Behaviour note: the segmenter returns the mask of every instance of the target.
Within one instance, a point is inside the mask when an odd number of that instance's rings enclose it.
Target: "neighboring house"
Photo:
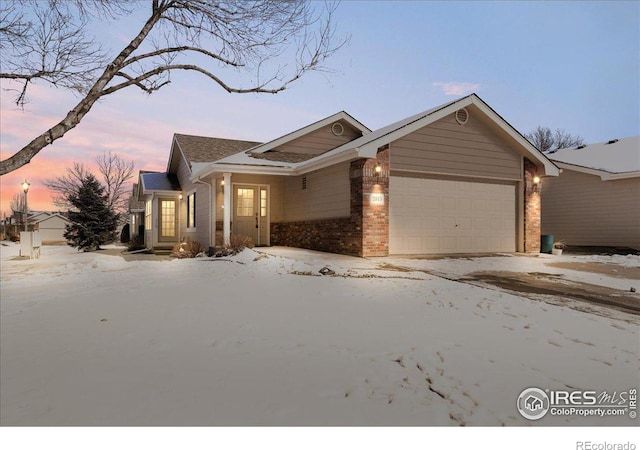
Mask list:
[[[542,233],[553,235],[555,240],[562,240],[569,245],[588,246],[607,246],[628,247],[640,250],[640,135],[596,144],[582,145],[575,148],[562,149],[547,155],[562,170],[559,177],[544,181],[542,188],[543,205],[542,212]]]
[[[145,200],[140,200],[141,196],[140,183],[134,183],[132,189],[132,193],[129,199],[129,215],[130,237],[132,239],[141,235],[142,243],[144,243],[144,241]],[[156,173],[158,172],[144,171],[140,170],[138,181],[140,181],[140,176],[149,173]],[[138,232],[142,229],[142,233]]]
[[[256,245],[282,245],[364,256],[384,256],[392,254],[540,251],[540,199],[535,181],[544,176],[558,176],[558,168],[476,95],[472,94],[389,125],[373,132],[347,113],[340,112],[265,144],[174,134],[166,173],[140,173],[137,200],[145,202],[145,233],[148,248],[162,248],[189,237],[209,246],[229,241],[231,233],[250,235]]]
[[[70,221],[60,213],[42,213],[35,217],[33,222],[32,222],[34,230],[39,231],[42,244],[48,244],[66,242],[64,235],[66,225],[71,223]]]

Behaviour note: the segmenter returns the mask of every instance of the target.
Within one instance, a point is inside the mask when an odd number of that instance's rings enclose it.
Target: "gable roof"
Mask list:
[[[360,122],[344,111],[341,111],[332,115],[304,127],[266,143],[258,145],[251,149],[251,154],[258,154],[263,153],[285,144],[333,123],[340,120],[343,120],[361,132],[365,135],[371,133],[371,130]]]
[[[379,129],[368,135],[362,137],[340,147],[336,151],[353,147],[358,149],[358,154],[363,157],[375,157],[379,148],[390,143],[451,114],[462,108],[472,105],[476,107],[503,132],[504,136],[516,144],[523,151],[524,155],[534,162],[538,162],[543,166],[545,175],[555,176],[559,174],[558,168],[541,152],[537,149],[512,126],[478,96],[474,93],[469,95],[414,115]]]
[[[70,222],[68,218],[59,213],[51,213],[53,214],[46,213],[46,217],[42,217],[35,221],[34,224],[40,224],[40,223],[51,219],[55,217],[58,217],[62,219],[66,222]]]
[[[555,162],[562,168],[600,176],[602,180],[640,177],[640,135],[619,139],[615,139],[605,142],[562,149],[548,153],[548,157]]]
[[[177,153],[181,154],[188,167],[192,170],[194,163],[209,163],[214,162],[223,158],[246,150],[260,144],[258,142],[217,138],[181,134],[175,133],[173,139],[173,141],[167,167],[167,172],[171,172],[172,165]],[[177,147],[178,152],[174,151]]]
[[[229,172],[275,174],[298,175],[342,162],[358,158],[376,158],[378,149],[417,130],[437,121],[464,107],[472,105],[479,109],[489,121],[495,125],[505,139],[509,140],[521,153],[533,162],[543,167],[545,176],[559,176],[559,169],[541,152],[537,149],[513,127],[475,94],[472,94],[411,116],[381,128],[327,152],[302,161],[271,160],[267,159],[256,161],[255,149],[251,149],[251,156],[249,152],[232,155],[211,164],[204,165],[195,170],[192,179],[200,178],[214,172]]]

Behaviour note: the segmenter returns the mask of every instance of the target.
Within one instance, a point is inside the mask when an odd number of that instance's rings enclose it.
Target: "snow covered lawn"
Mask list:
[[[580,424],[638,425],[627,417],[549,417],[533,423],[518,415],[516,399],[525,387],[622,391],[639,386],[639,316],[621,312],[594,314],[443,278],[432,273],[457,277],[480,270],[564,273],[567,278],[622,290],[640,284],[637,280],[547,266],[549,259],[517,256],[461,259],[407,260],[392,258],[369,260],[280,248],[266,249],[267,255],[248,250],[233,258],[159,261],[129,261],[103,253],[78,253],[68,247],[44,247],[40,260],[17,260],[18,246],[2,244],[1,250],[0,353],[0,424],[5,425],[555,425]],[[632,268],[640,266],[639,257],[561,257],[552,261],[597,262]],[[319,276],[318,270],[327,265],[340,276]],[[393,264],[406,270],[389,270]]]

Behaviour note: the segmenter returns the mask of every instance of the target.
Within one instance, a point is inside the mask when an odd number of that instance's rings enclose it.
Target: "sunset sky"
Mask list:
[[[564,129],[593,143],[640,134],[640,2],[348,2],[341,4],[336,12],[338,35],[351,34],[351,42],[330,60],[331,73],[310,73],[286,91],[276,95],[231,95],[198,74],[173,73],[172,84],[149,96],[132,87],[109,96],[94,106],[78,127],[37,155],[29,165],[0,178],[0,212],[9,211],[9,202],[24,178],[30,181],[29,206],[32,210],[52,209],[51,196],[42,183],[46,178],[60,175],[74,160],[91,166],[96,156],[110,150],[135,162],[136,170],[165,170],[173,133],[179,133],[260,141],[267,141],[343,109],[373,129],[474,91],[523,134],[540,125]],[[37,83],[30,88],[30,102],[22,111],[12,103],[15,83],[0,82],[0,152],[3,160],[62,118],[79,100],[74,94]],[[95,33],[113,55],[119,52],[145,21],[146,4],[130,17],[95,29]]]

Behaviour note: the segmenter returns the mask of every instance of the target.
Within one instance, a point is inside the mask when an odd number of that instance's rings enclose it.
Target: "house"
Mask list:
[[[543,206],[542,211],[542,233],[553,235],[555,240],[562,240],[569,245],[584,246],[604,246],[627,247],[640,250],[640,135],[596,144],[592,144],[558,150],[547,155],[562,170],[558,178],[546,180],[542,187]]]
[[[558,176],[558,168],[478,96],[472,94],[373,131],[345,112],[340,112],[266,143],[261,143],[174,134],[166,173],[140,173],[137,200],[145,202],[145,230],[147,247],[155,248],[172,245],[189,237],[209,246],[228,242],[232,233],[251,236],[256,245],[284,245],[361,256],[382,256],[397,254],[540,251],[540,199],[538,189],[541,177]]]
[[[33,229],[40,232],[41,242],[45,244],[63,243],[66,242],[64,235],[66,225],[71,223],[66,217],[59,213],[47,212],[43,212],[30,218],[30,223],[33,227]]]

